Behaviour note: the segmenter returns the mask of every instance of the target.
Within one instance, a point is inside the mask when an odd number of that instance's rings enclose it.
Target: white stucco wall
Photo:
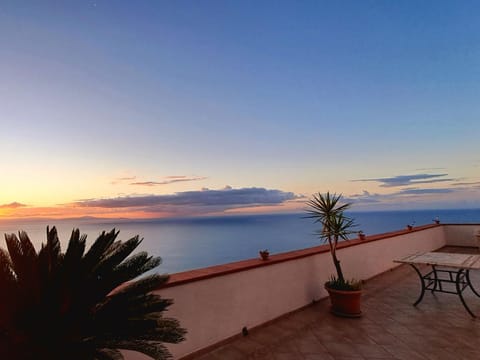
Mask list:
[[[173,355],[177,359],[226,339],[241,332],[243,327],[251,328],[307,305],[313,301],[328,296],[322,286],[335,271],[329,253],[322,253],[302,258],[202,280],[158,290],[163,297],[173,298],[175,302],[166,315],[177,318],[188,331],[187,340],[180,344],[168,346]],[[338,255],[346,277],[365,280],[397,266],[392,260],[415,252],[435,250],[445,245],[444,226],[440,226],[364,243],[338,250]],[[131,360],[145,360],[145,356],[128,353],[127,358]]]
[[[447,245],[466,246],[478,246],[475,234],[480,233],[480,224],[463,224],[461,225],[444,225],[445,236]]]

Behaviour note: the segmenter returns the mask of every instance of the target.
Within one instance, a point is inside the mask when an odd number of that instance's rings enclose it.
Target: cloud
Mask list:
[[[385,209],[406,206],[411,206],[413,202],[419,206],[419,204],[432,204],[429,206],[438,206],[438,204],[448,204],[449,207],[452,203],[469,202],[478,202],[480,200],[475,192],[480,188],[480,182],[476,181],[467,182],[465,178],[454,178],[448,177],[448,173],[440,173],[428,174],[424,173],[400,175],[391,177],[351,180],[361,182],[375,182],[380,183],[379,187],[386,188],[392,191],[385,194],[371,193],[365,190],[362,193],[349,196],[346,200],[356,204],[365,206],[365,208],[381,208]],[[425,184],[446,184],[443,186],[430,186]]]
[[[476,182],[463,182],[453,183],[452,186],[471,186],[476,187],[480,186],[480,181]]]
[[[435,188],[425,189],[415,188],[411,188],[409,189],[404,189],[400,191],[393,194],[394,195],[405,195],[436,194],[441,194],[450,193],[454,192],[454,190],[449,188]]]
[[[132,176],[128,177],[119,177],[114,179],[109,183],[113,185],[127,181],[131,181],[136,179],[136,176]]]
[[[13,203],[5,204],[0,205],[0,209],[14,209],[18,208],[25,207],[28,205],[17,202],[11,202]]]
[[[348,202],[353,202],[372,203],[379,203],[385,195],[376,194],[372,194],[369,192],[365,190],[363,190],[362,194],[355,194],[344,198]]]
[[[184,182],[197,181],[206,179],[206,177],[197,177],[177,176],[169,176],[165,178],[169,180],[157,181],[149,181],[133,182],[128,185],[143,186],[150,186],[148,187],[154,186],[165,185],[180,182]]]
[[[392,193],[386,194],[371,193],[365,190],[360,194],[355,194],[344,198],[346,201],[351,202],[358,204],[362,204],[366,205],[377,204],[393,203],[407,199],[409,199],[413,196],[417,196],[433,194],[447,194],[454,193],[459,190],[455,188],[428,188],[424,189],[420,188],[406,188]]]
[[[412,185],[423,184],[429,184],[434,183],[454,181],[459,179],[447,178],[443,178],[449,174],[413,174],[409,175],[402,175],[391,177],[381,178],[367,179],[363,179],[351,180],[357,182],[380,182],[382,187],[396,187]]]
[[[414,170],[417,171],[427,171],[442,170],[446,170],[446,168],[442,167],[433,167],[431,168],[419,168]]]
[[[147,212],[166,212],[173,213],[185,211],[191,212],[206,211],[223,211],[229,209],[244,207],[252,207],[266,205],[279,205],[290,200],[296,199],[296,195],[291,192],[286,192],[279,190],[260,188],[246,188],[234,189],[230,187],[219,190],[204,189],[199,191],[189,191],[166,195],[136,195],[102,199],[89,199],[79,200],[70,205],[77,207],[88,207],[118,209],[119,208],[132,208]]]

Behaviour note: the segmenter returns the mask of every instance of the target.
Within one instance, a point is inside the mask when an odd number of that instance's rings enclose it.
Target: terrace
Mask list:
[[[322,285],[334,270],[328,249],[323,246],[275,255],[268,261],[253,259],[172,275],[169,285],[159,290],[162,296],[175,299],[169,314],[179,319],[189,332],[186,342],[169,347],[175,358],[211,360],[224,359],[423,359],[474,359],[480,357],[480,350],[477,346],[480,333],[480,321],[470,317],[456,295],[426,293],[423,301],[416,307],[412,306],[418,295],[420,288],[418,277],[409,266],[395,264],[393,260],[419,251],[478,252],[474,234],[480,229],[480,225],[441,224],[417,227],[410,231],[406,230],[372,236],[368,236],[366,240],[352,240],[341,245],[338,255],[348,276],[366,280],[362,306],[363,316],[357,319],[344,319],[330,315],[327,295]],[[464,295],[471,309],[480,315],[480,300],[467,289]],[[480,272],[471,272],[472,283],[480,289]],[[145,358],[128,353],[128,360],[140,360]],[[241,335],[244,328],[248,329],[248,336]]]
[[[245,337],[237,338],[197,358],[201,360],[239,359],[292,360],[305,360],[380,359],[424,359],[480,359],[478,340],[480,333],[480,322],[473,319],[465,310],[457,296],[440,294],[433,296],[428,292],[420,305],[412,307],[412,302],[417,298],[419,291],[418,277],[409,266],[403,265],[395,269],[382,274],[366,283],[362,307],[364,314],[360,319],[347,319],[335,317],[328,313],[329,301],[326,299],[253,330]],[[466,292],[466,300],[480,316],[480,300],[470,292]],[[439,251],[479,253],[476,248],[444,247]],[[476,284],[480,284],[480,274],[472,272],[472,281]]]

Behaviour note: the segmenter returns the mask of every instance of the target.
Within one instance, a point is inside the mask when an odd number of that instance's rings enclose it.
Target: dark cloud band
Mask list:
[[[367,179],[363,179],[351,180],[357,182],[380,182],[382,187],[396,187],[412,185],[423,184],[429,184],[434,183],[454,181],[459,179],[448,178],[444,178],[449,174],[413,174],[409,175],[402,175],[391,177],[379,178]]]
[[[446,188],[442,188],[422,189],[415,188],[413,189],[405,189],[398,192],[393,195],[406,195],[435,194],[439,194],[450,193],[454,191],[453,189]]]
[[[124,196],[120,197],[104,199],[89,199],[76,201],[72,204],[77,207],[121,208],[150,207],[166,206],[173,207],[219,207],[224,209],[249,206],[270,205],[277,205],[297,197],[291,192],[284,192],[280,190],[274,190],[262,188],[249,188],[233,189],[227,186],[224,190],[214,190],[206,189],[199,191],[193,191],[181,192],[169,195]]]
[[[180,182],[184,182],[197,181],[206,179],[206,177],[197,177],[175,176],[170,176],[169,175],[168,180],[160,181],[153,181],[133,182],[129,184],[131,185],[144,186],[154,186],[165,185]]]

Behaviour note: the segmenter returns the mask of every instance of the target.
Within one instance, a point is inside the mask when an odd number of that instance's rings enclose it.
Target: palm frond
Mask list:
[[[64,258],[64,263],[69,264],[78,263],[83,256],[85,249],[86,239],[86,235],[80,236],[80,232],[79,229],[73,229],[66,252]]]
[[[306,218],[314,218],[316,223],[320,223],[323,227],[317,231],[317,235],[323,240],[328,240],[328,239],[336,236],[346,240],[347,228],[354,226],[353,220],[344,216],[344,212],[352,205],[349,203],[340,204],[342,196],[341,194],[331,194],[328,192],[324,194],[320,193],[314,194],[311,199],[307,202],[308,207]],[[346,228],[340,231],[342,227],[338,225],[341,225]]]
[[[111,271],[123,261],[139,246],[143,239],[140,239],[138,235],[124,242],[116,242],[111,245],[108,252],[104,256],[98,263],[94,270],[96,274],[101,274],[103,275],[105,271]]]
[[[5,250],[0,248],[0,284],[5,283],[12,283],[15,279],[15,277],[12,268],[12,264],[10,258],[8,254]]]
[[[171,359],[172,357],[167,348],[160,342],[151,341],[151,342],[142,341],[138,341],[132,340],[133,341],[118,340],[116,341],[114,340],[110,342],[110,347],[114,348],[137,351],[144,354],[156,360],[162,360]]]
[[[109,248],[114,242],[119,232],[114,229],[107,233],[103,231],[84,256],[82,260],[82,266],[85,270],[93,273],[94,270],[99,261],[104,257]]]
[[[5,235],[5,239],[15,275],[19,280],[30,279],[36,271],[37,263],[37,256],[35,250],[32,251],[33,246],[27,246],[28,237],[26,237],[24,232],[19,232],[21,239],[20,241],[15,234]]]
[[[115,287],[125,282],[132,280],[145,273],[153,269],[158,266],[161,262],[161,258],[149,256],[146,252],[140,252],[128,258],[123,262],[116,267],[115,268],[111,276],[112,276],[112,284],[116,283]]]
[[[137,295],[144,294],[151,292],[157,289],[168,280],[168,275],[153,274],[142,278],[134,282],[132,282],[123,287],[117,292],[116,291],[111,297],[129,297]]]
[[[38,255],[39,269],[43,272],[41,273],[42,279],[46,280],[50,278],[55,275],[55,273],[61,264],[61,257],[62,259],[60,243],[55,226],[50,230],[47,226],[47,240],[46,244],[42,244],[41,250],[40,250]]]

